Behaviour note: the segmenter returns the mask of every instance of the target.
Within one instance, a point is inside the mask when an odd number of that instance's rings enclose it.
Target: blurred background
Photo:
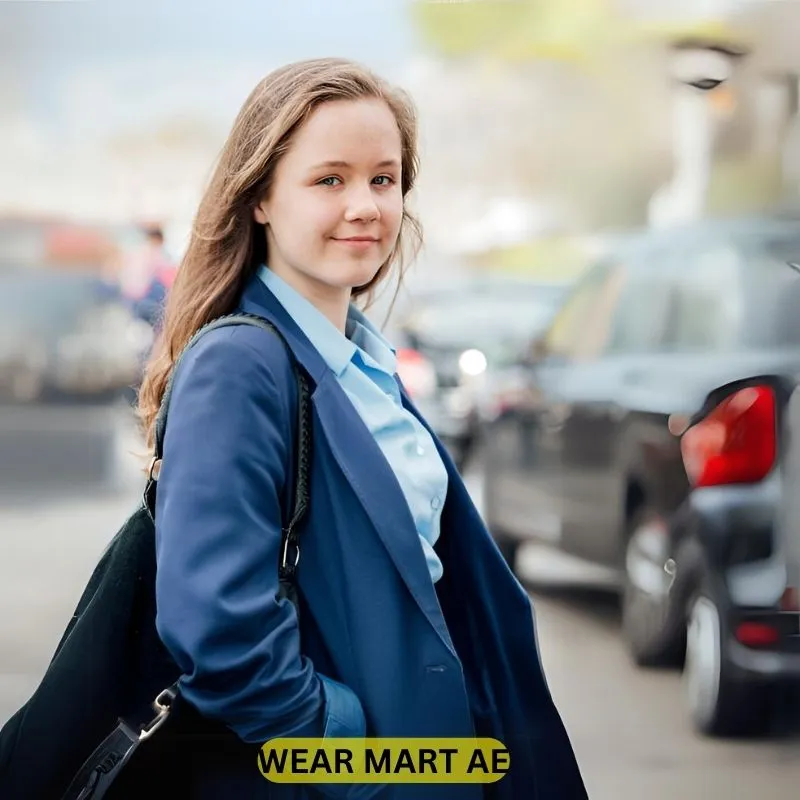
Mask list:
[[[388,285],[368,311],[398,346],[399,371],[413,397],[451,450],[499,546],[533,597],[545,667],[594,799],[796,798],[800,784],[797,689],[800,684],[800,523],[790,502],[799,490],[791,458],[794,386],[800,366],[800,77],[800,0],[339,0],[335,2],[70,0],[0,4],[0,724],[36,687],[97,556],[139,498],[145,452],[131,413],[137,386],[212,163],[244,98],[265,73],[287,61],[331,54],[359,59],[412,92],[421,116],[422,170],[413,201],[426,229],[426,247],[402,286]],[[726,396],[682,446],[677,436],[713,389],[742,380],[743,391]]]

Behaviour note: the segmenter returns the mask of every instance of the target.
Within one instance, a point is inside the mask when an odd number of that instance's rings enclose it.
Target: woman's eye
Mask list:
[[[375,182],[379,182],[378,185],[385,186],[391,185],[394,181],[393,177],[386,175],[382,175],[384,176],[379,176],[374,179]]]
[[[319,184],[329,186],[333,186],[338,184],[334,183],[341,180],[337,176],[328,176],[319,181]]]

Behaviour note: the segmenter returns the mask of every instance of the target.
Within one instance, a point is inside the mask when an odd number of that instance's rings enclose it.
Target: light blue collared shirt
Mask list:
[[[403,407],[399,387],[395,379],[396,353],[389,343],[361,312],[351,305],[346,324],[346,336],[309,301],[268,268],[262,266],[259,272],[260,278],[298,325],[328,365],[374,438],[398,480],[412,514],[433,582],[438,581],[443,571],[442,564],[433,548],[439,536],[441,515],[448,487],[447,472],[430,434],[413,415]]]

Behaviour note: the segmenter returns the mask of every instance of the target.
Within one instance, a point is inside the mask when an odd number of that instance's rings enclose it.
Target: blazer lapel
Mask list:
[[[255,276],[246,288],[240,304],[240,309],[245,312],[255,314],[266,318],[272,322],[284,336],[295,357],[316,384],[330,371],[325,362],[294,320],[259,278]]]
[[[271,320],[284,336],[298,361],[317,385],[312,394],[312,403],[334,458],[368,516],[376,532],[412,596],[431,625],[451,652],[456,656],[439,604],[412,516],[397,478],[368,429],[323,359],[273,294],[256,277],[245,292],[240,306],[243,311],[264,316]]]
[[[329,373],[318,386],[312,399],[328,443],[339,466],[369,517],[376,531],[407,587],[422,611],[448,648],[455,654],[442,614],[414,522],[404,495],[393,471],[352,404],[338,385],[333,374]]]

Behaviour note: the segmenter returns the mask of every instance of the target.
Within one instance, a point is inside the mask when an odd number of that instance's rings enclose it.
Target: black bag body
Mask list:
[[[31,699],[9,720],[0,733],[0,796],[9,800],[37,799],[54,800],[61,797],[83,762],[123,717],[133,726],[150,721],[137,718],[163,689],[176,681],[181,674],[157,636],[155,625],[155,527],[144,505],[125,522],[98,563],[44,677]]]
[[[165,394],[156,427],[156,450],[141,504],[113,538],[97,564],[41,682],[31,698],[0,730],[0,797],[4,800],[97,800],[118,795],[111,787],[140,747],[151,762],[155,751],[175,752],[175,737],[214,742],[213,748],[252,749],[221,724],[202,719],[188,704],[180,701],[177,683],[181,672],[161,642],[156,629],[155,498],[171,385]],[[293,358],[299,393],[299,407],[293,505],[284,530],[283,562],[278,567],[282,594],[296,602],[294,579],[297,547],[297,526],[307,505],[310,434],[309,393],[306,381]],[[212,328],[236,324],[252,324],[280,335],[268,321],[250,315],[238,314],[220,318],[201,329],[188,344],[186,350]]]

